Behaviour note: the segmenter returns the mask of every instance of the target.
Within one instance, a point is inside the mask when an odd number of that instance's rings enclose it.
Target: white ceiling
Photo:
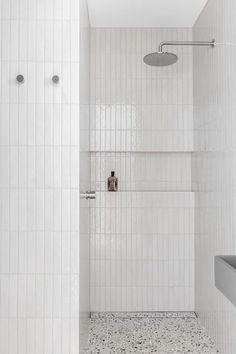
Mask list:
[[[192,27],[208,0],[88,0],[88,4],[91,26],[94,27]]]

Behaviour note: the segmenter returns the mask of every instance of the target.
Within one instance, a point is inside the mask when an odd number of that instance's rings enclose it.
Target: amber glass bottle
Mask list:
[[[117,192],[118,190],[118,179],[115,175],[115,172],[113,171],[111,171],[111,176],[108,178],[107,183],[107,187],[109,192]]]

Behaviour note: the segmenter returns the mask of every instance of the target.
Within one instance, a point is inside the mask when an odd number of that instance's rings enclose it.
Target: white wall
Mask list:
[[[80,99],[80,110],[79,114],[80,126],[79,132],[80,140],[80,157],[79,155],[80,171],[79,179],[80,187],[80,192],[83,193],[90,190],[91,183],[90,182],[90,27],[86,0],[79,0],[80,4],[80,75],[79,79],[80,87],[78,92]],[[80,353],[82,353],[87,343],[88,325],[88,319],[90,315],[90,203],[88,200],[80,199],[80,216],[79,220],[80,224],[79,243],[80,241],[79,250],[79,275],[80,283],[79,287],[80,321]],[[79,131],[75,131],[73,134],[77,135]]]
[[[79,117],[80,113],[79,76],[79,38],[80,34],[79,1],[65,0],[58,2],[51,0],[1,0],[0,68],[1,72],[0,107],[0,197],[1,204],[0,215],[0,352],[11,354],[79,353],[79,189],[80,185],[79,170]],[[15,76],[22,73],[25,77],[25,83],[21,85],[16,84]],[[53,74],[60,75],[60,83],[54,86],[51,79]]]
[[[177,64],[168,68],[150,68],[143,63],[143,56],[152,51],[156,51],[158,43],[164,40],[191,40],[192,33],[191,29],[92,29],[91,34],[91,150],[92,168],[91,172],[92,188],[97,189],[97,200],[93,203],[92,214],[91,251],[91,310],[96,311],[125,311],[194,310],[194,279],[193,200],[191,189],[191,152],[193,147],[192,120],[192,48],[172,48],[180,56]],[[111,170],[115,170],[119,180],[120,189],[118,193],[106,193],[106,182]]]
[[[236,56],[236,25],[235,21],[236,5],[235,0],[209,0],[207,5],[197,22],[193,32],[195,40],[207,40],[216,39],[217,44],[215,49],[198,48],[194,50],[194,106],[195,152],[193,159],[193,187],[196,192],[195,199],[195,223],[196,237],[195,246],[196,268],[196,309],[202,321],[212,336],[216,339],[221,354],[232,354],[236,352],[236,308],[214,287],[214,256],[218,254],[235,254],[236,250],[235,222],[236,200],[235,188],[236,162],[235,144],[236,138],[236,123],[235,119],[236,109],[236,72],[235,68]]]

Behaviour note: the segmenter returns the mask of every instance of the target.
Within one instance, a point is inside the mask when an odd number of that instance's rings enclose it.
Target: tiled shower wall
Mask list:
[[[79,91],[76,92],[79,97],[79,113],[76,118],[79,123],[79,127],[72,132],[75,127],[71,126],[71,134],[79,138],[79,158],[76,154],[76,162],[71,157],[71,170],[77,168],[79,161],[79,176],[70,171],[71,177],[75,178],[73,188],[79,184],[80,193],[90,190],[90,25],[87,4],[87,0],[79,0],[80,8],[80,14],[79,18],[80,26],[79,47]],[[81,354],[87,345],[89,319],[90,315],[90,204],[88,200],[80,199],[79,206],[79,233],[76,234],[79,241],[79,314],[80,320],[79,324],[80,352]],[[73,146],[72,151],[77,147]],[[78,202],[79,195],[76,197]]]
[[[234,354],[236,350],[236,309],[214,286],[214,255],[236,254],[236,223],[235,219],[236,207],[236,189],[235,185],[236,167],[236,102],[236,72],[235,68],[236,56],[236,25],[235,21],[236,9],[236,2],[232,0],[209,0],[203,12],[196,23],[193,33],[195,40],[210,40],[214,37],[217,43],[214,50],[200,48],[194,49],[194,117],[195,139],[195,152],[193,158],[193,188],[195,192],[195,220],[196,240],[195,244],[196,270],[196,309],[202,321],[212,336],[216,339],[221,354]]]
[[[79,353],[79,188],[79,159],[80,155],[79,126],[80,102],[79,85],[79,40],[80,34],[79,1],[69,0],[56,1],[50,0],[0,0],[1,23],[0,30],[0,82],[0,216],[0,352],[8,354],[52,354]],[[24,84],[18,85],[15,78],[17,74],[23,74],[25,78]],[[57,86],[52,83],[53,74],[59,75],[60,81]]]
[[[143,55],[156,50],[159,43],[164,40],[192,40],[192,29],[91,29],[91,175],[92,189],[97,190],[97,197],[92,206],[91,259],[91,311],[131,311],[194,310],[194,286],[193,194],[191,190],[191,152],[193,148],[192,65],[192,49],[184,47],[172,48],[180,56],[177,65],[164,68],[150,68],[143,63]],[[119,179],[119,191],[115,193],[107,193],[106,180],[113,169]]]

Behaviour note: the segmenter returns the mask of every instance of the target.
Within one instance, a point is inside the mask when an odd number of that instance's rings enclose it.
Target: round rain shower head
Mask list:
[[[154,52],[156,53],[151,53],[145,56],[144,59],[143,58],[145,64],[152,66],[159,66],[163,67],[164,66],[168,66],[173,64],[177,62],[178,58],[175,54],[168,52]]]

